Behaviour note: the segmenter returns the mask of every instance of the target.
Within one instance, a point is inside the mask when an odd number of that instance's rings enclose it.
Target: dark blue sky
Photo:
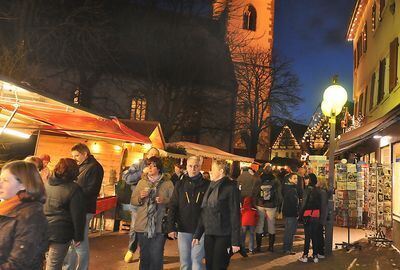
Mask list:
[[[275,27],[275,35],[274,48],[279,55],[288,58],[292,61],[293,72],[297,74],[300,80],[300,95],[304,100],[293,114],[296,119],[308,122],[319,103],[322,99],[323,92],[330,83],[331,78],[335,74],[339,74],[339,83],[348,91],[349,99],[352,100],[352,67],[353,63],[352,48],[352,43],[347,41],[346,36],[347,29],[355,0],[276,0]]]

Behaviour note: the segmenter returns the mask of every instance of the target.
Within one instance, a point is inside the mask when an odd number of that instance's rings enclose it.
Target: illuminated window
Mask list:
[[[146,113],[147,103],[145,98],[143,97],[134,97],[132,100],[131,107],[131,111],[130,118],[136,120],[145,120],[146,118]]]
[[[245,9],[245,10],[243,14],[243,29],[247,30],[256,31],[256,24],[257,14],[255,9],[252,5],[248,5]]]

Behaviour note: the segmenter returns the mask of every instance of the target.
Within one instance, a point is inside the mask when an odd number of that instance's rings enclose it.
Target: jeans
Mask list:
[[[127,211],[131,211],[131,219],[129,235],[128,250],[129,250],[134,253],[136,251],[138,242],[134,228],[137,214],[137,207],[130,204],[122,204],[122,210]]]
[[[297,228],[297,217],[285,217],[285,226],[284,235],[283,250],[284,252],[288,251],[292,251],[293,246],[294,236],[296,232]]]
[[[163,259],[164,247],[166,239],[163,233],[156,233],[153,238],[148,238],[146,233],[136,233],[137,235],[140,247],[140,259],[139,270],[159,270],[163,269]]]
[[[180,270],[199,270],[204,269],[204,264],[203,266],[202,260],[205,256],[204,245],[204,236],[200,239],[199,244],[192,247],[193,234],[189,233],[182,232],[178,232],[178,244],[180,260]]]
[[[318,234],[317,232],[318,239],[317,244],[318,242],[317,253],[317,254],[321,255],[325,255],[324,244],[325,246],[324,231],[324,225],[323,225],[319,223],[318,228]]]
[[[267,222],[268,232],[270,234],[275,234],[275,228],[276,212],[277,208],[270,208],[262,207],[258,206],[257,208],[258,210],[259,218],[256,229],[256,234],[260,234],[264,233],[264,226],[265,222]]]
[[[318,243],[318,228],[319,224],[318,220],[312,220],[312,217],[309,221],[304,224],[304,230],[305,238],[303,256],[308,256],[310,245],[310,241],[312,241],[313,253],[313,257],[316,257],[318,253],[317,249],[318,249],[319,244]]]
[[[49,244],[49,248],[48,255],[46,261],[46,270],[61,270],[63,265],[64,259],[67,254],[69,246],[70,246],[70,240],[69,242],[62,244],[64,243],[51,243]]]
[[[89,229],[89,224],[94,215],[94,214],[90,213],[86,213],[86,222],[84,234],[84,239],[77,248],[72,243],[70,246],[66,257],[64,261],[63,270],[87,270],[89,267],[89,241],[88,237]]]
[[[231,236],[223,236],[205,235],[204,240],[205,249],[206,269],[209,270],[220,270],[227,269],[232,255]]]
[[[255,226],[242,226],[242,246],[245,247],[245,241],[248,230],[250,234],[249,249],[251,251],[255,250],[254,249],[254,240]]]

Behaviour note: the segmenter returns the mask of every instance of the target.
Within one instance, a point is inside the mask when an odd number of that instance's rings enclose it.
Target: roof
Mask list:
[[[284,125],[280,126],[281,125],[273,125],[271,129],[271,144],[272,146],[275,142],[277,138],[282,131],[283,127],[287,125],[291,130],[298,143],[301,145],[302,139],[303,136],[307,129],[307,126],[303,124],[298,123],[291,121],[286,121]]]
[[[138,143],[147,143],[151,141],[148,138],[128,128],[116,118],[112,119],[94,114],[70,104],[64,103],[40,93],[30,88],[4,79],[0,77],[0,105],[1,113],[0,122],[4,125],[10,118],[11,120],[7,127],[19,131],[23,130],[31,133],[37,130],[47,131],[66,134],[74,136],[104,139]],[[15,116],[11,116],[15,110]]]
[[[198,144],[190,142],[181,141],[179,142],[168,143],[167,146],[177,147],[179,148],[183,148],[185,149],[187,154],[191,155],[195,155],[212,158],[237,161],[252,163],[255,160],[252,158],[244,157],[232,154],[211,146]]]
[[[157,148],[164,148],[165,144],[165,140],[162,129],[159,121],[145,121],[141,120],[125,119],[121,119],[121,122],[131,129],[136,131],[141,134],[149,138],[153,141],[153,134],[155,130],[158,130],[159,134],[159,138],[154,138],[156,141],[157,139],[161,142],[162,146]]]
[[[353,39],[359,24],[360,23],[363,12],[368,2],[368,0],[357,0],[355,4],[350,22],[348,27],[347,36],[346,34],[347,38],[348,41],[352,41]]]

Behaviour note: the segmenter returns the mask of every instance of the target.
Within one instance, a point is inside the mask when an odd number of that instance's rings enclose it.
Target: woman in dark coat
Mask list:
[[[83,239],[86,216],[84,197],[83,192],[78,184],[74,182],[79,174],[79,168],[75,160],[68,158],[62,158],[55,166],[53,176],[52,174],[45,186],[47,194],[47,200],[44,209],[49,225],[49,238],[50,246],[46,266],[46,270],[61,270],[64,259],[67,253],[72,240],[77,247]]]
[[[0,202],[0,269],[27,270],[25,269],[36,270],[42,269],[45,251],[47,250],[47,221],[43,211],[43,203],[45,200],[45,191],[44,186],[38,171],[33,163],[22,161],[14,161],[3,166],[0,178],[0,199],[5,201]]]
[[[231,255],[240,250],[240,229],[241,231],[240,200],[239,191],[236,184],[226,176],[228,169],[228,164],[224,161],[214,160],[212,164],[211,177],[211,182],[209,187],[204,196],[202,204],[202,211],[197,230],[193,238],[193,245],[197,245],[203,233],[205,234],[204,241],[205,245],[206,270],[227,269],[229,264]]]

